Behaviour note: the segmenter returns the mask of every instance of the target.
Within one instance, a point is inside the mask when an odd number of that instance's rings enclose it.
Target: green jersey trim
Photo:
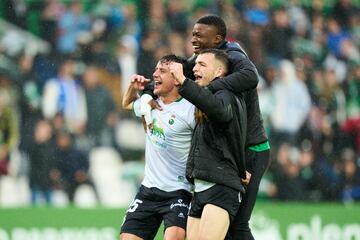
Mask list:
[[[267,150],[271,149],[270,148],[270,146],[269,141],[265,141],[265,142],[255,145],[248,147],[248,149],[253,151],[260,152]]]

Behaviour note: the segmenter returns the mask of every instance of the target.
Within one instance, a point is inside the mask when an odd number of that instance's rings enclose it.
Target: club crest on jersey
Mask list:
[[[171,125],[173,125],[175,121],[175,117],[176,117],[173,113],[170,117],[169,121],[167,122]]]

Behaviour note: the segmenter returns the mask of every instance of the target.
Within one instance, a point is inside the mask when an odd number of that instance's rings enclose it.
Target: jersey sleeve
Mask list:
[[[196,123],[195,116],[195,106],[191,104],[190,109],[189,107],[188,118],[188,122],[190,126],[194,131]]]
[[[141,117],[140,108],[140,98],[138,99],[137,100],[133,102],[133,111],[135,115],[135,116],[140,117]]]

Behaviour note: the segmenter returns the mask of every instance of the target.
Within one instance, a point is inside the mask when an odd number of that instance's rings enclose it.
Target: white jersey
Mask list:
[[[141,184],[149,188],[154,187],[167,192],[183,189],[190,191],[190,183],[186,180],[185,173],[186,164],[190,148],[192,135],[195,125],[195,119],[194,115],[195,107],[185,99],[183,98],[169,104],[164,104],[159,98],[157,101],[163,110],[152,109],[151,113],[153,121],[153,129],[147,131],[146,138],[145,161],[145,176]],[[134,104],[134,111],[136,116],[140,116],[140,98]]]

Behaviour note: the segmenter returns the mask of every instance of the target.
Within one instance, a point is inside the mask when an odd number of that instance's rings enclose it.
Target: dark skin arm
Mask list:
[[[256,88],[259,81],[258,73],[254,64],[248,59],[246,55],[240,52],[235,52],[235,50],[230,58],[231,66],[230,72],[233,72],[226,76],[211,82],[208,87],[213,93],[222,89],[226,89],[231,91],[235,93],[239,93],[250,90]]]

